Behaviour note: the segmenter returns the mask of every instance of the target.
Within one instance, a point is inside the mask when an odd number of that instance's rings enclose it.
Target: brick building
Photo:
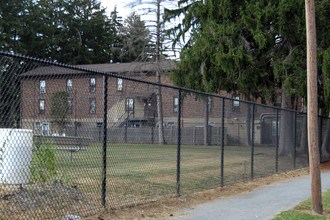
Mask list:
[[[36,134],[52,135],[60,133],[53,124],[51,115],[52,97],[57,92],[66,91],[69,95],[67,102],[68,107],[66,124],[67,128],[76,131],[83,128],[101,128],[103,121],[103,76],[73,69],[51,66],[44,66],[22,74],[21,79],[21,127],[33,129]],[[108,127],[156,127],[158,119],[156,95],[157,87],[152,85],[130,81],[114,77],[108,77]],[[248,105],[238,101],[241,97],[238,93],[231,96],[237,101],[225,101],[225,122],[229,138],[238,143],[246,141],[246,114]],[[82,65],[78,67],[114,73],[148,81],[155,81],[155,75],[157,68],[156,63],[114,63],[108,64]],[[182,106],[182,126],[188,128],[203,128],[204,122],[205,98],[191,94],[185,94]],[[178,101],[178,91],[168,88],[162,88],[162,95],[164,122],[165,127],[175,127],[177,123]],[[255,118],[256,142],[262,144],[262,131],[271,132],[274,119],[274,113],[273,109],[256,108]],[[222,99],[208,97],[209,126],[221,127]],[[176,67],[172,61],[163,61],[158,70],[162,72],[162,83],[172,85],[167,73]],[[220,92],[221,96],[228,96],[227,92]]]

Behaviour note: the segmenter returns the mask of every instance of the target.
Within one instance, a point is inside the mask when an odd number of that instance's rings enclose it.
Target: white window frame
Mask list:
[[[173,112],[177,113],[178,112],[179,102],[179,98],[178,97],[174,97],[173,100]]]
[[[39,87],[40,94],[42,94],[46,93],[46,81],[44,80],[40,80]]]
[[[91,77],[90,80],[90,92],[95,92],[96,90],[96,78],[95,77]]]
[[[276,120],[273,120],[272,123],[272,136],[276,136]],[[278,121],[278,134],[277,134],[279,137],[280,127],[280,121]]]
[[[73,80],[71,79],[67,79],[66,83],[66,87],[68,92],[72,92],[73,90]]]
[[[34,126],[34,130],[41,130],[42,124],[40,121],[35,121]]]
[[[73,100],[69,98],[68,100],[67,98],[67,106],[68,104],[67,109],[68,107],[67,112],[68,114],[72,114],[73,112]]]
[[[43,99],[39,99],[39,113],[41,114],[45,112],[45,100]]]
[[[212,107],[213,102],[212,97],[208,97],[208,111],[211,112],[212,110],[212,109],[213,105]]]
[[[127,98],[126,101],[126,106],[125,104],[126,108],[127,113],[129,110],[129,112],[133,112],[134,110],[134,99],[132,98]]]
[[[96,99],[90,99],[90,106],[89,111],[91,114],[95,114],[96,112]]]
[[[50,123],[48,122],[43,122],[42,125],[42,135],[49,136],[50,134]]]
[[[235,100],[233,102],[233,106],[235,107],[239,107],[240,105],[240,101],[236,101],[236,100],[240,100],[240,97],[239,96],[235,96],[234,98]]]
[[[119,78],[117,78],[117,91],[123,91],[123,79]]]

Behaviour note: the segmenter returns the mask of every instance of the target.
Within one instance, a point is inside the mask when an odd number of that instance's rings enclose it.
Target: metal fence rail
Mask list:
[[[120,208],[149,202],[166,196],[184,194],[236,183],[308,166],[306,123],[306,113],[254,103],[154,82],[154,71],[160,71],[155,64],[124,65],[120,64],[110,64],[86,66],[72,66],[4,52],[0,52],[0,207],[0,219],[63,219],[78,216],[84,217],[92,215],[105,207],[112,208]],[[157,95],[160,87],[162,97],[163,127],[159,124]],[[320,117],[320,140],[326,135],[329,118]],[[160,126],[163,131],[164,144],[160,144]],[[171,83],[165,73],[162,82]]]

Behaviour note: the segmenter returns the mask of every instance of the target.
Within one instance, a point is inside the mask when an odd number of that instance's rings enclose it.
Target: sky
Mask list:
[[[111,15],[110,14],[114,9],[115,6],[117,6],[117,9],[119,16],[123,17],[124,20],[132,11],[129,7],[124,7],[132,0],[100,0],[103,7],[107,8],[107,15]]]
[[[98,0],[101,2],[101,6],[107,8],[107,15],[110,16],[110,14],[114,9],[115,6],[117,6],[118,17],[119,16],[121,16],[123,21],[131,12],[136,11],[138,15],[139,13],[141,16],[142,14],[141,19],[147,21],[147,25],[149,24],[148,21],[153,20],[155,20],[155,14],[143,15],[143,11],[138,12],[138,8],[133,9],[128,6],[129,4],[130,3],[134,1],[135,0]],[[164,5],[163,3],[163,7],[164,6],[167,8],[176,7],[172,4],[168,4]],[[176,55],[174,57],[178,58],[179,53],[176,53]],[[172,53],[168,53],[172,56],[174,55]],[[166,24],[170,27],[172,25]],[[140,9],[142,9],[141,6]]]
[[[117,6],[117,10],[119,15],[120,16],[124,19],[134,10],[128,6],[130,2],[131,3],[135,1],[133,0],[98,0],[100,1],[102,6],[106,8],[107,8],[107,14],[110,15],[110,14],[114,9],[115,6]],[[175,8],[176,6],[176,1],[175,1],[172,3],[168,3],[164,1],[161,5],[162,7],[171,8]],[[136,7],[135,10],[137,13],[142,15],[141,11],[139,12],[138,10],[143,8],[143,6],[141,7]],[[141,18],[144,19],[143,17],[147,16],[145,15]]]

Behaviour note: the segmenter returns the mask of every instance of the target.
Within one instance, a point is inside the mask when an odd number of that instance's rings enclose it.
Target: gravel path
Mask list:
[[[240,196],[235,196],[224,199],[214,201],[197,206],[189,209],[185,209],[181,211],[183,217],[175,218],[171,218],[171,220],[175,219],[186,220],[199,220],[203,219],[212,220],[251,220],[255,219],[262,220],[269,220],[282,211],[291,209],[302,201],[310,197],[311,196],[310,181],[310,176],[304,176],[306,177],[297,178],[286,182],[282,182],[262,187],[252,192],[246,193]],[[330,188],[330,171],[323,171],[321,177],[322,187],[322,191],[325,191]]]

